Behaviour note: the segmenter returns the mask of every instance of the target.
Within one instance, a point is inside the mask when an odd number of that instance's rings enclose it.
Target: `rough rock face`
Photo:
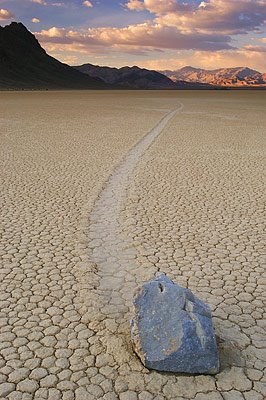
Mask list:
[[[194,296],[190,290],[181,287],[174,283],[166,275],[162,274],[160,276],[144,284],[137,292],[134,299],[134,316],[131,322],[131,334],[135,351],[143,363],[148,368],[163,371],[189,373],[214,374],[219,371],[219,360],[214,331],[209,307]]]

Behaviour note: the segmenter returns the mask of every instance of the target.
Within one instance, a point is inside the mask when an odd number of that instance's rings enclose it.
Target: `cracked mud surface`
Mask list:
[[[1,231],[0,348],[0,399],[106,399],[137,400],[190,399],[203,400],[230,399],[260,400],[265,397],[265,275],[263,253],[265,242],[263,187],[263,136],[266,123],[264,93],[223,93],[159,92],[5,93],[0,94],[3,111],[0,120],[1,125],[3,186],[1,210]],[[152,372],[145,369],[132,351],[129,334],[129,324],[132,295],[137,285],[153,276],[160,269],[178,283],[191,289],[197,296],[211,305],[222,358],[223,369],[217,376],[182,376]],[[184,106],[167,124],[160,136],[139,153],[131,170],[124,170],[123,179],[118,178],[129,154],[169,111],[179,107],[181,102]],[[112,224],[101,226],[102,211]]]

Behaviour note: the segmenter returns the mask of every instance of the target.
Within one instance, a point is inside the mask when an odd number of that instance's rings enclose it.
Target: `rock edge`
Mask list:
[[[188,289],[183,288],[173,282],[166,275],[163,274],[145,283],[137,291],[133,300],[134,314],[131,324],[131,334],[134,350],[146,368],[162,371],[198,374],[215,374],[219,372],[219,359],[214,330],[209,306],[200,300]]]

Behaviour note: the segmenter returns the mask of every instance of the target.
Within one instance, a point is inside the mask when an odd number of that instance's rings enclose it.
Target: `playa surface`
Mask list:
[[[265,235],[265,202],[263,196],[263,172],[266,117],[265,112],[266,99],[264,92],[141,92],[92,92],[40,92],[0,93],[1,111],[1,232],[0,347],[0,398],[16,400],[46,399],[165,400],[169,399],[222,400],[261,400],[266,397],[265,378],[266,349],[265,336]],[[164,272],[177,283],[189,288],[212,308],[221,357],[221,372],[215,376],[185,376],[147,371],[132,351],[129,329],[132,298],[135,288],[158,271]]]

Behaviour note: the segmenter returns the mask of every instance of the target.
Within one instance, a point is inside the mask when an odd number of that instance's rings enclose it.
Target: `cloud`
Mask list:
[[[38,18],[32,18],[31,22],[32,21],[34,23],[39,23],[40,21],[40,19]]]
[[[53,56],[58,59],[60,59],[60,61],[69,65],[78,65],[78,57],[75,55],[63,55],[59,53],[54,53]]]
[[[113,45],[111,48],[106,41],[101,40],[90,33],[90,30],[84,33],[64,29],[64,28],[53,27],[34,34],[46,50],[54,55],[59,51],[64,52],[80,54],[102,54],[103,52],[106,54],[112,52],[121,52],[120,46]],[[126,51],[125,46],[122,50],[122,52],[131,53],[131,46]],[[137,49],[132,49],[134,53]]]
[[[145,4],[138,0],[130,0],[126,5],[126,7],[130,10],[141,11],[145,9]]]
[[[250,32],[259,33],[259,28],[263,28],[266,20],[266,0],[207,0],[203,1],[195,0],[188,1],[166,0],[128,0],[125,6],[130,10],[141,12],[145,10],[151,13],[151,19],[145,22],[132,24],[124,27],[98,27],[80,31],[55,27],[35,33],[37,37],[47,50],[87,54],[98,53],[106,54],[117,53],[136,55],[149,55],[152,51],[169,53],[175,51],[180,51],[187,57],[188,50],[197,56],[195,63],[191,57],[191,64],[200,63],[199,55],[202,59],[202,63],[218,66],[223,66],[223,57],[228,66],[230,61],[231,65],[252,63],[252,55],[254,59],[254,65],[262,65],[265,55],[264,46],[258,46],[259,42],[266,43],[263,39],[258,39],[255,45],[247,45],[240,49],[235,48],[235,35],[246,34]],[[84,1],[83,5],[89,7],[93,5],[90,1]],[[43,4],[45,0],[35,0]],[[236,62],[232,61],[235,54]],[[163,60],[158,60],[163,64]]]
[[[0,9],[0,21],[3,20],[8,20],[13,18],[14,16],[11,12],[5,9]]]
[[[213,34],[203,34],[195,32],[183,32],[173,26],[165,26],[161,24],[145,23],[133,25],[123,28],[100,28],[92,30],[92,34],[105,42],[109,44],[122,44],[147,47],[157,47],[167,49],[199,49],[203,50],[232,48],[229,44],[230,40],[229,36]]]
[[[199,4],[199,8],[203,8],[207,7],[207,3],[204,1],[203,1]]]
[[[91,3],[92,2],[87,0],[83,2],[83,5],[89,8],[93,7],[93,4]]]
[[[199,4],[195,1],[185,2],[180,3],[175,0],[129,0],[125,7],[131,10],[146,10],[156,15],[155,22],[159,23],[166,26],[174,26],[183,31],[188,31],[195,30],[202,33],[211,33],[216,32],[233,35],[236,34],[244,34],[248,32],[253,31],[264,24],[266,19],[266,0],[210,0],[204,1]]]
[[[252,45],[246,45],[245,47],[244,45],[244,49],[248,51],[257,52],[265,52],[266,54],[266,46]]]
[[[50,41],[49,38],[65,38],[66,35],[65,34],[66,30],[63,28],[51,27],[53,28],[51,28],[47,30],[43,30],[39,33],[36,34],[37,37],[44,37],[48,43]],[[72,31],[69,31],[69,35],[71,32]]]
[[[46,5],[48,4],[43,0],[32,0],[30,1],[37,4]]]
[[[183,33],[176,28],[146,22],[141,24],[132,25],[122,28],[114,28],[110,27],[102,28],[91,28],[84,32],[79,32],[55,27],[35,33],[42,43],[50,43],[71,44],[73,45],[82,43],[84,47],[97,46],[112,48],[116,48],[120,46],[122,50],[127,48],[127,52],[132,47],[141,49],[141,52],[156,48],[165,49],[188,49],[211,50],[231,49],[230,40],[229,36],[213,34],[205,34],[193,32],[189,33]]]
[[[133,10],[140,11],[145,9],[152,13],[159,14],[178,11],[182,11],[183,12],[187,10],[192,10],[192,5],[188,3],[182,2],[184,3],[179,3],[175,0],[146,0],[142,1],[138,0],[130,0],[126,5],[127,9]]]
[[[29,0],[32,2],[36,4],[39,4],[45,6],[49,6],[62,7],[66,7],[66,4],[62,2],[58,2],[50,3],[49,4],[44,0]]]

